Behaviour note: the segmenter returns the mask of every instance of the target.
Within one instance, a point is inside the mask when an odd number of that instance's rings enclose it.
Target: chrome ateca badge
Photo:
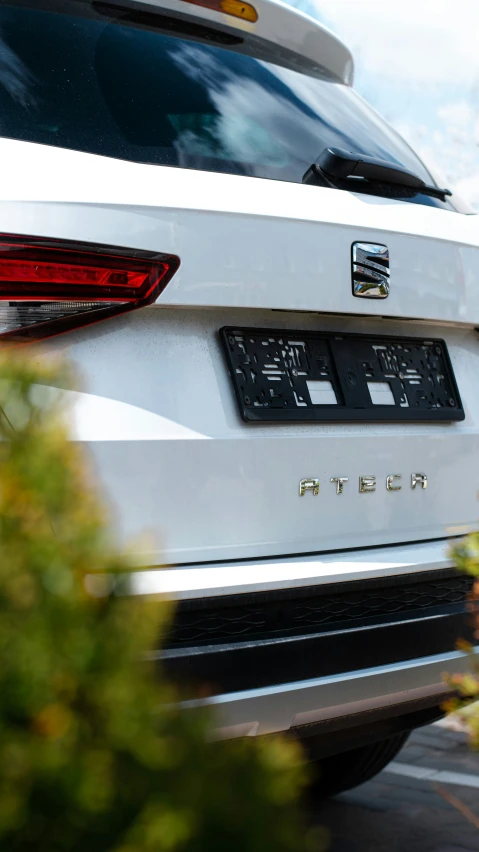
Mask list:
[[[317,496],[320,491],[320,482],[318,478],[311,477],[299,480],[299,496],[305,496],[307,492],[311,492],[313,496]],[[364,475],[359,477],[359,493],[372,493],[376,491],[379,481],[375,475]],[[387,491],[400,491],[402,488],[402,474],[390,474],[385,477],[385,487]],[[421,489],[426,489],[428,484],[428,479],[426,474],[422,473],[412,473],[410,476],[410,487],[413,491],[418,487]],[[343,494],[345,487],[349,481],[349,477],[341,477],[331,477],[329,481],[335,488],[335,493],[339,495]]]

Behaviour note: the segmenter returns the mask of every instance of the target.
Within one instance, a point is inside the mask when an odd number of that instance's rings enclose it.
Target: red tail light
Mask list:
[[[8,236],[2,235],[0,239],[0,340],[20,341],[38,339],[91,323],[150,304],[156,300],[178,268],[180,260],[176,256],[75,242],[62,242],[50,239]]]

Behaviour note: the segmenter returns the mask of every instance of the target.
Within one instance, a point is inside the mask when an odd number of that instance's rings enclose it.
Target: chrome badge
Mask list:
[[[307,492],[311,492],[314,497],[320,495],[320,480],[317,478],[310,477],[300,480],[299,485],[299,496],[304,497]],[[359,477],[359,493],[373,493],[377,491],[378,480],[376,475],[363,475]],[[397,492],[402,490],[402,474],[394,473],[396,474],[388,474],[385,479],[386,490],[390,492]],[[410,476],[410,487],[412,491],[418,487],[422,490],[426,490],[428,486],[428,478],[426,474],[422,473],[412,473]],[[349,483],[349,477],[331,477],[329,481],[335,486],[335,492],[338,496],[344,493],[345,484]],[[331,489],[330,493],[334,493]]]
[[[352,244],[352,274],[353,296],[372,299],[384,299],[389,295],[390,283],[389,258],[389,251],[386,245],[358,242]]]

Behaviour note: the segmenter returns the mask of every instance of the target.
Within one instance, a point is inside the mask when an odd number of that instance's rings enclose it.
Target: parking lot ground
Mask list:
[[[434,725],[417,730],[389,768],[369,782],[318,806],[314,814],[314,822],[327,828],[331,835],[330,852],[479,852],[479,754],[470,752],[465,734]]]

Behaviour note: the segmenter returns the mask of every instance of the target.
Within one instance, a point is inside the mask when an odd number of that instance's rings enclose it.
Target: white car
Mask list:
[[[176,620],[162,656],[169,671],[190,688],[191,702],[214,704],[221,737],[251,736],[289,730],[303,740],[312,759],[323,763],[323,793],[341,790],[369,778],[396,754],[410,729],[438,718],[447,689],[441,674],[466,669],[468,659],[456,649],[456,639],[467,636],[466,599],[470,581],[454,571],[448,551],[451,540],[473,529],[478,515],[479,407],[479,227],[467,207],[432,175],[408,145],[352,90],[353,62],[349,51],[325,26],[275,0],[4,0],[0,7],[0,340],[37,343],[38,353],[62,352],[72,359],[83,379],[84,392],[72,392],[74,438],[88,448],[113,512],[119,542],[133,542],[131,594],[172,596],[179,600]]]

